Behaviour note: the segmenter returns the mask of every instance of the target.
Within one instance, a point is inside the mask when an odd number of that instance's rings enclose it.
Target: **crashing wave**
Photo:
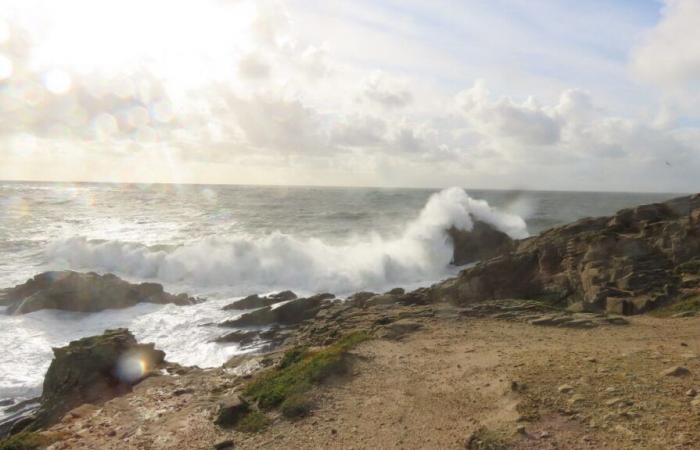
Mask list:
[[[279,287],[317,292],[321,291],[344,292],[435,280],[447,272],[452,255],[452,247],[446,232],[450,227],[471,231],[475,220],[485,222],[515,238],[525,238],[528,234],[525,221],[519,216],[492,208],[486,201],[473,199],[461,188],[449,188],[431,196],[417,218],[407,224],[399,236],[392,238],[381,237],[377,234],[353,239],[337,245],[331,245],[319,239],[302,239],[278,232],[262,237],[243,236],[209,237],[174,248],[151,248],[141,244],[118,241],[92,241],[80,236],[53,242],[45,252],[50,264],[64,264],[71,268],[107,271],[147,279],[156,279],[166,283],[179,283],[197,286],[241,286],[273,289]]]

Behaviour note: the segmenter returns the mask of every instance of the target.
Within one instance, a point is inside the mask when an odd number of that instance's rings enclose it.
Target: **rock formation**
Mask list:
[[[334,298],[333,294],[325,293],[306,298],[298,298],[275,308],[268,306],[253,311],[245,314],[236,319],[223,322],[219,325],[226,327],[237,327],[264,326],[272,324],[292,325],[314,317],[321,308],[322,303],[327,300]]]
[[[261,308],[285,301],[296,299],[297,297],[294,292],[288,290],[261,297],[256,294],[250,295],[242,299],[225,306],[221,309],[226,310],[240,310],[257,308]]]
[[[43,390],[38,410],[33,415],[32,420],[22,419],[30,429],[43,428],[56,422],[67,412],[76,407],[86,403],[98,404],[131,391],[131,387],[164,363],[165,353],[154,348],[154,344],[139,344],[131,333],[125,329],[105,330],[103,335],[88,337],[71,342],[66,346],[53,349],[54,357],[44,379]],[[14,432],[18,431],[15,426]]]
[[[505,233],[496,229],[490,225],[480,221],[475,221],[472,230],[468,231],[458,229],[453,227],[448,230],[448,235],[453,243],[453,257],[452,264],[457,266],[485,260],[510,250],[513,244],[513,240]]]
[[[643,312],[684,295],[700,294],[700,193],[660,203],[621,210],[612,217],[586,218],[571,224],[551,229],[538,236],[514,242],[509,250],[507,245],[500,254],[463,271],[455,278],[447,280],[431,288],[432,301],[449,301],[456,304],[466,304],[487,299],[530,298],[547,299],[569,305],[573,310],[596,311],[606,310],[613,313],[632,314]]]
[[[107,309],[119,309],[129,307],[141,302],[164,304],[169,303],[180,305],[189,305],[198,301],[186,294],[173,295],[163,291],[163,286],[157,283],[148,283],[132,284],[112,274],[82,273],[70,271],[53,271],[41,273],[24,283],[0,292],[0,304],[8,305],[7,314],[22,314],[44,309],[55,309],[80,312],[95,312]]]

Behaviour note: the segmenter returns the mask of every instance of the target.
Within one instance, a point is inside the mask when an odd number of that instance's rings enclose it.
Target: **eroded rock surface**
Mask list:
[[[71,342],[66,346],[53,349],[54,357],[44,379],[43,390],[39,408],[30,421],[25,419],[26,425],[33,429],[45,427],[58,421],[66,412],[85,403],[98,404],[131,391],[133,385],[137,383],[164,363],[165,353],[154,348],[154,344],[139,344],[131,333],[125,329],[105,330],[103,335],[88,337]]]
[[[82,273],[71,271],[52,271],[39,274],[22,284],[0,291],[0,304],[8,305],[7,314],[23,314],[45,309],[54,309],[79,312],[95,312],[107,309],[121,309],[143,302],[163,304],[170,303],[180,305],[189,305],[199,301],[185,294],[173,295],[164,291],[163,286],[157,283],[145,283],[135,284],[127,282],[112,274]]]
[[[433,301],[446,301],[461,304],[490,299],[523,298],[543,298],[570,305],[582,311],[603,311],[620,314],[633,314],[643,312],[677,298],[681,295],[700,294],[700,193],[660,203],[621,210],[612,217],[589,218],[549,230],[536,237],[514,242],[511,249],[461,272],[459,276],[434,286],[431,293]]]

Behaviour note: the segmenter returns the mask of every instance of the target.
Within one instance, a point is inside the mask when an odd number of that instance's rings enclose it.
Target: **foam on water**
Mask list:
[[[377,233],[352,239],[343,243],[329,244],[318,238],[302,239],[278,232],[265,236],[236,235],[225,238],[209,237],[171,249],[154,249],[139,243],[131,243],[118,240],[90,240],[84,237],[72,237],[52,243],[46,251],[47,259],[55,266],[106,271],[144,279],[156,279],[164,282],[198,287],[227,286],[238,290],[241,295],[247,291],[289,288],[313,292],[326,291],[347,293],[364,289],[378,289],[394,285],[433,280],[445,274],[452,256],[452,248],[445,231],[452,226],[467,230],[472,228],[474,218],[486,222],[516,238],[527,237],[526,222],[518,216],[493,209],[484,201],[471,199],[461,188],[451,188],[433,195],[415,220],[407,224],[401,234],[394,238],[383,238]]]

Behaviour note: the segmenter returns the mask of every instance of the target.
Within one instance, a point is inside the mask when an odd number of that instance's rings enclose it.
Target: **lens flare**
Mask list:
[[[139,353],[127,353],[120,358],[117,364],[115,374],[123,383],[133,384],[145,376],[149,370],[149,363],[143,355]]]

